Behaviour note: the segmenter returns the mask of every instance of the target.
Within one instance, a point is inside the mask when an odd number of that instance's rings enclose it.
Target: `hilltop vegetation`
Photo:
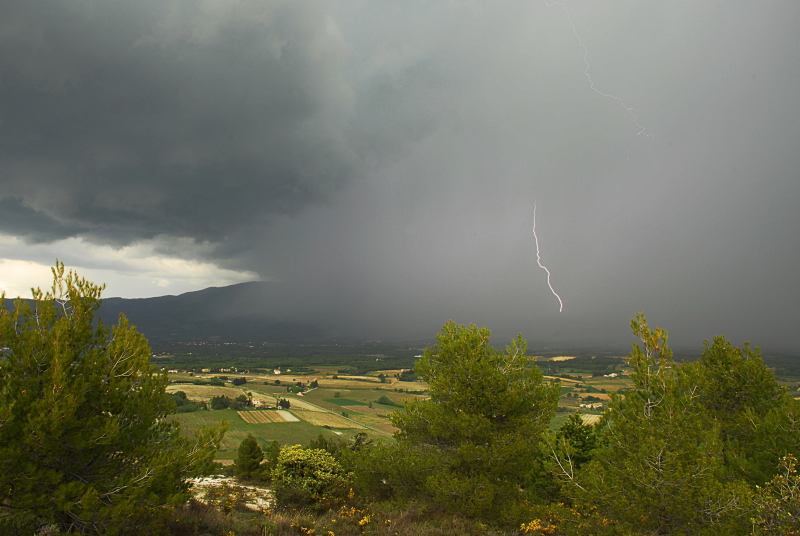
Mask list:
[[[331,534],[341,536],[361,534],[708,535],[789,534],[800,532],[800,480],[795,472],[800,446],[799,404],[749,344],[737,349],[722,336],[706,342],[698,361],[675,362],[664,329],[651,328],[641,313],[630,324],[638,341],[627,361],[586,357],[536,363],[520,336],[501,352],[489,344],[490,330],[448,322],[414,367],[417,378],[398,369],[345,377],[338,369],[242,375],[172,373],[172,385],[166,370],[152,367],[147,342],[122,316],[114,328],[93,322],[102,289],[56,266],[51,292],[35,291],[33,305],[20,300],[13,311],[0,310],[0,533],[5,534],[167,535],[198,536]],[[588,415],[570,414],[554,422],[558,410],[597,399],[596,424],[587,425]],[[191,486],[193,477],[212,472],[228,472],[228,478]],[[233,464],[224,468],[211,462],[225,452]]]
[[[191,440],[184,437],[175,421],[164,418],[175,411],[175,404],[165,393],[167,374],[152,369],[147,341],[121,316],[117,325],[111,328],[93,321],[102,288],[65,271],[62,263],[54,267],[54,284],[49,292],[34,291],[34,307],[19,299],[13,312],[0,308],[0,502],[0,534],[33,534],[37,529],[88,534],[141,534],[158,529],[169,509],[188,500],[188,478],[207,471],[224,432],[222,428],[201,430]]]

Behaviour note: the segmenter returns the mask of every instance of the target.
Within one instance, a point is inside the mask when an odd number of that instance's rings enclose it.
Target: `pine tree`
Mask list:
[[[144,534],[167,512],[169,506],[187,500],[187,478],[208,469],[225,430],[204,430],[192,441],[182,437],[177,422],[165,418],[175,411],[175,404],[165,392],[167,381],[166,371],[153,371],[147,340],[121,316],[117,325],[111,328],[94,319],[103,289],[70,272],[65,275],[63,263],[53,268],[54,282],[49,293],[34,289],[32,304],[18,299],[12,311],[0,307],[0,497],[0,534],[32,534],[37,527],[55,524],[61,531],[109,535]]]
[[[235,462],[234,469],[235,474],[238,478],[247,479],[253,477],[258,471],[261,463],[264,458],[264,453],[257,440],[250,432],[239,445]]]
[[[486,328],[458,325],[451,320],[437,337],[437,345],[427,349],[415,366],[416,373],[429,384],[430,399],[406,404],[407,412],[395,412],[391,419],[399,430],[396,434],[398,445],[390,454],[401,470],[385,481],[404,490],[414,482],[420,483],[416,493],[426,495],[436,504],[451,511],[492,521],[510,521],[514,516],[514,507],[525,500],[520,491],[535,461],[535,453],[555,411],[560,391],[558,384],[545,382],[534,358],[526,355],[527,345],[519,335],[502,353],[489,345],[490,331]]]
[[[744,498],[748,495],[746,485],[738,480],[726,481],[719,422],[700,404],[697,384],[689,370],[673,361],[665,329],[651,329],[641,313],[630,324],[643,345],[635,344],[629,360],[634,388],[623,395],[613,394],[609,409],[599,427],[598,447],[589,462],[575,474],[562,469],[561,476],[566,484],[566,494],[571,495],[577,505],[595,513],[600,527],[612,520],[616,525],[616,533],[633,534],[736,534],[742,527]],[[568,465],[559,459],[559,469]]]
[[[800,456],[800,406],[786,389],[779,384],[774,374],[762,361],[760,348],[752,348],[748,342],[741,348],[735,347],[723,337],[715,337],[712,342],[705,341],[703,353],[700,360],[686,367],[696,383],[699,403],[719,425],[728,478],[743,478],[752,485],[761,485],[773,477],[782,459],[788,455]]]

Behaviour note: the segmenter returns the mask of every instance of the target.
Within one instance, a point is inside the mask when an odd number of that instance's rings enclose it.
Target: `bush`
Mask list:
[[[224,395],[215,396],[210,399],[210,405],[212,410],[226,409],[230,407],[233,402],[230,398]]]
[[[417,375],[415,374],[413,370],[402,370],[396,377],[401,381],[407,381],[405,382],[417,381],[418,379]]]
[[[277,462],[272,472],[273,488],[275,499],[278,505],[286,507],[302,507],[306,506],[326,508],[343,501],[347,495],[352,477],[329,452],[319,449],[305,449],[299,445],[284,447],[278,456]]]
[[[178,391],[174,393],[168,393],[177,406],[177,412],[180,413],[194,412],[200,410],[207,409],[206,403],[201,402],[194,402],[189,400],[184,391]]]
[[[378,398],[376,402],[383,405],[388,405],[393,406],[396,404],[386,395],[382,395],[382,396]]]

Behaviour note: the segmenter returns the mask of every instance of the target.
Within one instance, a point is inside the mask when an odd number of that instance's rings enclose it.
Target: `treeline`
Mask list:
[[[347,374],[364,374],[372,371],[390,368],[411,368],[420,349],[401,345],[367,343],[361,344],[318,344],[314,345],[263,343],[224,343],[218,342],[184,343],[169,342],[154,345],[153,349],[157,357],[153,359],[156,365],[198,372],[205,367],[216,371],[223,369],[249,370],[253,372],[270,372],[274,369],[292,369],[292,373],[301,375],[305,372],[311,373],[313,365],[339,366]]]
[[[626,365],[626,361],[617,357],[599,356],[578,356],[572,359],[563,361],[546,361],[537,363],[547,375],[564,375],[576,372],[587,372],[599,375],[622,371]]]
[[[330,511],[344,505],[385,513],[390,505],[421,505],[434,517],[445,514],[509,534],[596,535],[700,535],[793,534],[800,529],[800,480],[796,473],[796,458],[800,452],[800,413],[796,400],[778,383],[756,348],[732,346],[723,336],[706,343],[700,360],[690,363],[675,363],[663,329],[651,329],[641,314],[632,321],[633,333],[642,341],[629,356],[634,388],[612,396],[608,411],[598,425],[588,426],[575,414],[557,431],[547,431],[557,405],[560,384],[545,381],[518,337],[503,353],[487,346],[488,329],[445,324],[436,344],[417,364],[416,371],[430,386],[431,399],[406,404],[406,411],[391,415],[398,430],[395,444],[374,443],[358,436],[352,443],[323,437],[304,448],[271,446],[272,455],[258,459],[258,472],[246,473],[247,457],[241,448],[235,474],[243,478],[271,481],[278,505],[287,509],[306,508],[319,516],[305,524],[308,530],[332,531]]]
[[[185,413],[208,409],[208,405],[204,402],[197,402],[189,400],[185,392],[181,391],[179,391],[172,393],[167,393],[175,404],[177,409],[177,413]]]

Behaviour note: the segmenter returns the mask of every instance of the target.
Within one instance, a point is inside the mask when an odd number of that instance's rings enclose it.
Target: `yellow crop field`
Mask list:
[[[361,381],[345,379],[341,377],[337,379],[325,378],[319,378],[318,383],[320,388],[339,389],[345,390],[346,389],[366,389],[375,387],[376,384],[381,385],[377,380],[373,381]]]
[[[409,381],[396,381],[392,383],[392,388],[399,388],[405,391],[412,390],[410,391],[424,390],[429,388],[429,385],[425,382],[421,380],[411,382]]]
[[[600,420],[602,416],[600,415],[580,414],[583,424],[587,426],[597,424]]]
[[[313,425],[320,426],[328,426],[332,428],[353,428],[357,429],[364,428],[364,426],[334,414],[324,412],[299,410],[294,412],[294,414],[301,419]]]
[[[294,409],[296,408],[308,411],[312,411],[321,412],[325,410],[311,403],[307,402],[296,396],[291,397],[284,397],[289,400],[290,404],[290,409]]]

